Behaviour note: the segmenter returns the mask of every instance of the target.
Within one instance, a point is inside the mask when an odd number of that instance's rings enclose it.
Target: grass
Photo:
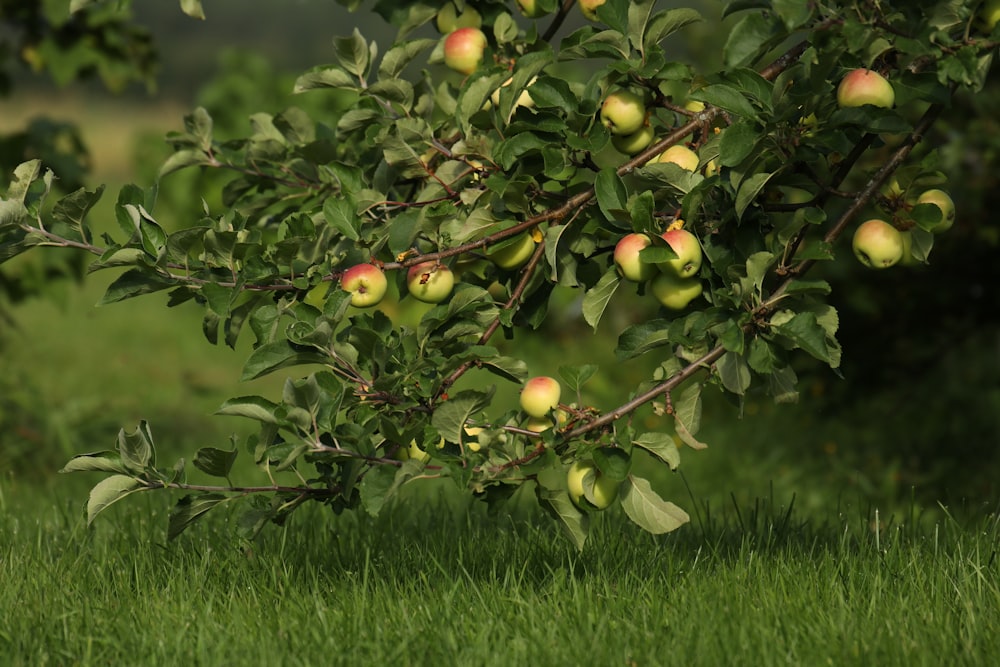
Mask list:
[[[9,485],[1,491],[0,532],[8,537],[0,548],[0,651],[5,665],[122,664],[142,655],[143,664],[217,664],[680,665],[771,664],[988,665],[1000,658],[1000,582],[996,557],[1000,528],[996,513],[966,525],[954,517],[931,521],[915,515],[897,524],[880,523],[874,511],[849,508],[824,520],[806,520],[768,501],[702,516],[674,535],[654,537],[618,522],[624,517],[604,516],[582,554],[557,537],[554,525],[531,512],[513,520],[490,517],[476,507],[459,512],[443,500],[406,503],[374,519],[358,514],[327,516],[321,508],[309,508],[253,544],[234,539],[225,513],[209,519],[172,544],[163,544],[164,498],[140,499],[87,529],[80,518],[80,498],[61,487],[51,496]]]

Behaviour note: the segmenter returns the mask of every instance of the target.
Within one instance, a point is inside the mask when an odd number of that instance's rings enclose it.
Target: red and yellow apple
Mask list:
[[[855,255],[860,262],[869,268],[880,269],[891,267],[899,262],[903,258],[904,250],[904,240],[899,230],[884,220],[878,219],[870,219],[858,226],[853,236],[852,247]]]
[[[867,69],[855,69],[848,73],[841,81],[837,90],[837,102],[840,107],[857,107],[868,105],[885,108],[892,108],[895,98],[894,91],[888,80],[878,73]]]
[[[436,304],[445,300],[451,292],[454,286],[455,280],[453,272],[446,266],[433,260],[420,263],[410,267],[407,273],[407,286],[410,294],[415,298],[426,303]]]
[[[530,417],[540,418],[546,416],[550,411],[558,407],[561,394],[561,386],[554,378],[546,376],[538,376],[530,379],[525,383],[521,391],[519,400],[522,408]]]
[[[641,261],[640,252],[651,244],[651,239],[644,233],[631,233],[622,237],[616,245],[613,255],[613,260],[617,268],[619,275],[628,280],[636,282],[643,282],[651,278],[656,272],[656,265]]]
[[[670,229],[662,234],[661,238],[665,241],[678,257],[657,264],[660,271],[680,278],[689,278],[695,276],[700,269],[703,257],[702,249],[697,237],[686,229]]]
[[[608,95],[603,102],[600,111],[600,118],[603,125],[614,135],[630,135],[641,130],[646,120],[646,108],[642,97],[628,90],[618,90]]]
[[[341,277],[341,288],[351,293],[351,305],[363,308],[377,305],[384,297],[388,286],[388,282],[384,274],[378,267],[367,263],[353,266],[346,270]]]
[[[450,32],[444,40],[444,63],[450,68],[463,74],[470,74],[475,71],[483,59],[487,43],[487,37],[480,29],[472,27],[465,27]]]

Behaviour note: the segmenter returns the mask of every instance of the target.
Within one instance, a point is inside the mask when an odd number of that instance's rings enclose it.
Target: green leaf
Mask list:
[[[117,438],[118,450],[122,463],[128,471],[140,474],[155,465],[155,448],[148,422],[141,420],[134,431],[129,432],[124,429],[120,430]]]
[[[634,446],[639,447],[649,452],[667,464],[671,470],[676,470],[680,464],[680,454],[677,444],[671,436],[665,433],[657,432],[647,432],[636,437],[632,442]]]
[[[132,269],[124,273],[110,284],[98,305],[105,305],[118,302],[141,295],[151,293],[172,287],[173,283],[167,282],[159,276],[140,269]]]
[[[60,469],[58,473],[83,472],[107,472],[127,475],[129,471],[122,462],[120,453],[111,449],[98,452],[88,453],[75,456]]]
[[[295,82],[293,92],[298,93],[321,88],[339,88],[353,90],[358,89],[359,83],[346,72],[339,68],[323,68],[307,72],[299,76]]]
[[[180,0],[180,4],[182,11],[190,17],[203,20],[206,18],[202,7],[201,0]]]
[[[203,447],[196,452],[195,457],[192,462],[194,466],[207,474],[217,477],[228,478],[229,474],[236,459],[238,453],[238,449],[226,450],[210,447]]]
[[[738,395],[744,395],[751,382],[750,370],[743,356],[733,352],[726,352],[719,360],[716,365],[719,375],[724,387],[729,391]]]
[[[610,447],[606,446],[597,448],[593,454],[594,462],[603,475],[612,480],[619,482],[623,482],[627,477],[631,468],[631,456],[625,449],[618,447]],[[588,500],[593,500],[588,494]]]
[[[384,55],[380,64],[378,74],[380,79],[390,79],[398,77],[403,71],[421,52],[433,48],[438,42],[434,39],[425,38],[404,42],[389,49]]]
[[[243,396],[245,397],[232,398],[225,401],[215,414],[219,415],[244,417],[269,424],[277,424],[281,422],[276,415],[279,405],[260,396]]]
[[[643,529],[653,534],[663,534],[677,529],[689,521],[690,517],[685,511],[671,502],[663,500],[652,488],[649,481],[631,474],[620,490],[621,505],[625,513],[632,521]]]
[[[735,205],[735,210],[737,217],[741,219],[744,212],[756,199],[766,184],[777,172],[771,173],[757,173],[744,180],[740,185],[737,193]]]
[[[687,386],[673,402],[675,421],[675,428],[677,433],[686,444],[694,449],[703,449],[708,446],[699,441],[694,437],[700,428],[700,422],[702,413],[701,384],[693,381]]]
[[[625,361],[641,355],[648,351],[671,343],[668,327],[670,323],[665,320],[653,320],[628,327],[620,336],[615,352],[618,361]]]
[[[748,118],[756,118],[757,112],[742,92],[734,87],[724,84],[711,84],[691,92],[691,98],[702,101],[734,114]]]
[[[719,160],[722,166],[731,167],[736,167],[753,153],[759,139],[759,129],[755,122],[745,120],[738,120],[726,129],[722,134],[719,143]]]
[[[356,205],[346,196],[330,196],[325,201],[323,207],[323,216],[327,222],[349,240],[356,241],[360,238],[359,230],[360,224],[360,219],[356,212]]]
[[[814,312],[802,312],[796,313],[789,319],[780,316],[788,311],[783,311],[772,318],[772,323],[776,332],[790,339],[799,347],[812,356],[834,367],[838,366],[839,354],[835,355],[834,350],[828,342],[828,333]],[[775,324],[775,320],[779,320],[780,324]]]
[[[324,363],[328,358],[314,351],[301,351],[293,348],[289,342],[282,340],[260,346],[252,352],[243,369],[241,379],[245,381],[255,379],[285,367],[313,363]]]
[[[675,32],[693,23],[703,20],[701,15],[696,10],[685,8],[679,8],[662,11],[653,16],[646,25],[642,40],[643,52],[651,52],[661,41]]]
[[[583,299],[582,310],[585,321],[596,331],[601,318],[603,314],[620,283],[620,279],[615,268],[611,266],[604,274],[595,286],[586,292]]]
[[[361,79],[366,76],[370,62],[370,49],[359,31],[356,27],[350,37],[335,37],[334,42],[336,54],[341,65],[345,70]]]
[[[582,550],[588,536],[590,525],[590,516],[582,512],[573,504],[569,497],[566,485],[566,473],[564,468],[560,466],[553,466],[544,469],[536,477],[537,482],[536,493],[541,505],[551,516],[557,520],[563,532],[578,549]]]
[[[772,13],[760,12],[753,12],[741,19],[731,30],[723,49],[724,61],[728,68],[750,65],[785,34],[780,18]]]
[[[570,393],[575,394],[579,393],[583,385],[599,371],[600,367],[595,364],[587,364],[576,366],[560,366],[558,370],[560,376],[568,386]]]
[[[92,523],[97,515],[119,500],[136,492],[148,489],[141,481],[131,476],[116,474],[103,480],[93,487],[89,495],[87,507],[88,525]]]
[[[168,540],[172,540],[179,536],[189,525],[215,507],[231,499],[217,493],[190,494],[181,498],[170,512],[168,523]]]
[[[363,476],[358,486],[361,503],[370,516],[377,516],[388,499],[391,488],[393,490],[397,467],[389,465],[380,465],[372,468]]]
[[[448,442],[461,443],[464,426],[472,415],[488,407],[495,392],[495,386],[491,386],[488,391],[465,390],[451,396],[436,408],[432,417],[431,422],[434,427]]]
[[[505,379],[519,383],[528,377],[528,371],[527,364],[522,360],[510,357],[502,356],[498,356],[480,360],[482,367],[491,372]]]

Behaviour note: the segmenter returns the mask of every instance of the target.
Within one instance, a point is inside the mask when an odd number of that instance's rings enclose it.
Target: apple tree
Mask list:
[[[119,272],[104,296],[105,304],[166,290],[171,306],[193,301],[204,309],[203,333],[211,343],[233,346],[242,335],[253,340],[242,378],[287,375],[281,396],[237,396],[217,412],[260,422],[247,442],[197,450],[191,463],[219,484],[188,482],[184,461],[165,465],[157,459],[150,424],[119,432],[116,448],[75,456],[63,470],[108,473],[90,492],[88,518],[128,495],[162,488],[181,491],[167,530],[174,537],[215,506],[245,498],[244,528],[252,533],[308,501],[378,513],[403,485],[444,477],[487,503],[501,503],[521,487],[531,490],[581,548],[593,513],[619,503],[626,517],[654,534],[672,531],[689,520],[684,510],[655,492],[637,459],[676,469],[682,445],[698,450],[704,391],[721,391],[737,404],[752,392],[768,392],[778,403],[797,399],[795,359],[807,355],[837,370],[840,364],[839,319],[824,272],[859,261],[873,271],[902,271],[926,260],[957,215],[934,146],[924,141],[952,99],[984,87],[997,44],[998,2],[923,0],[916,2],[738,0],[724,4],[721,23],[690,8],[662,8],[653,0],[481,0],[378,0],[372,9],[398,29],[392,44],[377,44],[357,30],[334,38],[331,60],[300,75],[295,88],[301,94],[347,96],[354,102],[332,118],[295,109],[252,116],[246,137],[219,142],[209,112],[196,108],[167,139],[173,150],[152,186],[125,186],[116,197],[117,232],[96,239],[87,216],[103,189],[50,196],[55,173],[37,159],[18,166],[0,204],[0,260],[49,247],[84,249],[95,257],[89,269]],[[528,366],[515,343],[537,334],[566,291],[575,294],[583,320],[596,329],[618,293],[637,292],[659,309],[617,332],[617,359],[647,358],[649,375],[608,407],[588,403],[587,382],[599,369],[593,365],[559,367],[558,378]],[[157,193],[182,168],[227,173],[220,209],[169,233],[157,221]],[[707,33],[724,48],[711,70],[674,56],[687,42]],[[250,456],[262,476],[259,484],[233,481],[234,460]],[[496,392],[500,385],[521,387],[518,405],[507,404]],[[653,406],[659,427],[645,430],[634,415]],[[418,303],[418,318],[401,318],[393,305]]]

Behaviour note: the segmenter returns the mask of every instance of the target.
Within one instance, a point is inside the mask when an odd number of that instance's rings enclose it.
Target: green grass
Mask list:
[[[530,511],[516,519],[492,518],[476,507],[458,512],[446,501],[401,505],[375,519],[358,513],[331,517],[318,507],[301,511],[283,528],[271,528],[255,544],[236,540],[224,513],[199,524],[174,543],[163,544],[166,498],[157,495],[115,508],[88,530],[80,517],[81,492],[64,485],[47,494],[10,484],[0,488],[0,582],[0,652],[3,664],[126,664],[141,656],[142,664],[695,665],[755,664],[990,665],[1000,660],[1000,582],[996,558],[1000,529],[996,514],[965,524],[954,518],[931,520],[915,516],[888,526],[873,512],[847,507],[823,520],[806,520],[767,501],[707,514],[673,535],[654,537],[619,523],[620,515],[602,517],[582,554],[558,537],[554,524]]]

